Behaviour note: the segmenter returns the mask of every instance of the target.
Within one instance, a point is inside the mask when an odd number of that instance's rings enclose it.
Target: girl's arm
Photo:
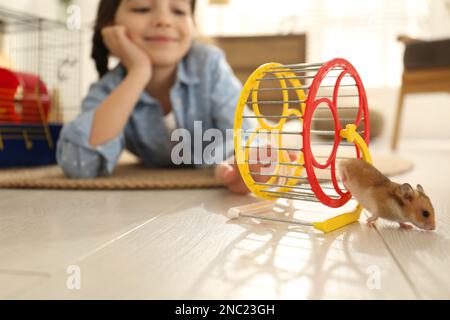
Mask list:
[[[122,82],[100,105],[97,109],[94,116],[89,143],[94,147],[101,145],[117,137],[123,130],[148,80],[148,76],[138,69],[129,71],[127,75]]]
[[[123,80],[122,72],[118,69],[107,74],[99,81],[91,86],[88,94],[83,101],[81,114],[73,121],[65,125],[60,135],[57,146],[57,162],[67,176],[74,178],[94,178],[100,175],[111,174],[125,145],[125,141],[123,129],[145,85],[151,77],[151,65],[149,57],[139,49],[136,44],[138,40],[131,42],[122,27],[110,27],[105,29],[103,33],[105,42],[113,54],[119,57],[122,63],[128,70],[127,75]]]
[[[95,112],[89,143],[94,147],[107,142],[116,137],[124,128],[142,92],[150,80],[152,73],[152,67],[149,56],[142,48],[139,38],[128,34],[124,26],[111,26],[103,29],[102,32],[103,39],[111,54],[119,58],[128,71],[127,75],[123,81],[101,104]]]
[[[108,175],[112,173],[121,153],[125,147],[125,139],[124,130],[121,130],[109,140],[94,147],[90,142],[91,133],[94,128],[94,119],[98,110],[106,100],[117,95],[115,94],[128,87],[127,83],[135,80],[132,71],[124,80],[123,75],[123,68],[117,67],[116,69],[108,73],[99,81],[91,86],[87,96],[83,100],[82,107],[82,111],[76,119],[65,125],[60,135],[57,146],[57,160],[59,165],[63,170],[66,176],[73,178],[95,178],[101,175]],[[102,125],[107,123],[100,122]]]
[[[111,174],[125,145],[124,133],[122,132],[115,138],[106,143],[95,148],[89,143],[89,139],[95,112],[99,106],[123,80],[123,71],[119,67],[104,76],[100,81],[91,86],[87,95],[83,100],[82,107],[82,112],[72,121],[64,125],[58,140],[57,149],[57,160],[59,165],[67,176],[73,178],[94,178],[101,175],[107,175]]]

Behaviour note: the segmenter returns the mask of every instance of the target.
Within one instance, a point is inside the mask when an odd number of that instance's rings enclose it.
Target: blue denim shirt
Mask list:
[[[98,176],[111,174],[121,153],[125,148],[135,154],[148,166],[172,166],[171,155],[170,138],[163,121],[164,116],[159,102],[145,91],[141,95],[130,117],[124,130],[115,138],[104,144],[94,148],[88,143],[95,110],[108,95],[119,85],[126,75],[126,69],[120,64],[91,86],[87,96],[83,101],[81,114],[73,121],[63,127],[57,147],[57,161],[67,176],[75,178],[93,178]],[[194,121],[201,121],[203,132],[211,128],[217,128],[226,136],[225,130],[233,128],[235,108],[242,88],[241,84],[232,71],[222,51],[216,47],[199,44],[194,44],[188,53],[178,64],[176,81],[170,92],[170,99],[178,128],[184,128],[189,131],[194,140]]]

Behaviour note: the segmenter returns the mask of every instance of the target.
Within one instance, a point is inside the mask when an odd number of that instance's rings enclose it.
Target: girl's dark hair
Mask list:
[[[108,72],[109,49],[105,46],[101,32],[103,28],[113,23],[116,13],[122,0],[101,0],[98,8],[97,17],[95,22],[93,40],[93,46],[91,56],[95,62],[96,68],[100,78]],[[195,11],[195,6],[196,0],[191,0],[192,12],[193,14]]]

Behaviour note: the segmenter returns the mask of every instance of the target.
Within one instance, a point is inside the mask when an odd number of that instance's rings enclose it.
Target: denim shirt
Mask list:
[[[57,160],[66,175],[73,178],[94,178],[98,176],[111,174],[117,162],[122,151],[126,149],[136,155],[148,166],[172,166],[170,138],[163,121],[163,112],[159,101],[144,90],[141,95],[123,131],[115,138],[100,146],[93,147],[88,143],[95,111],[105,98],[119,85],[126,75],[126,68],[120,64],[112,70],[91,86],[87,96],[83,101],[81,114],[73,121],[65,125],[61,133],[57,146]],[[241,84],[235,76],[226,60],[223,52],[218,48],[201,44],[194,44],[188,53],[178,64],[176,81],[170,92],[170,98],[177,127],[186,129],[191,134],[192,140],[191,145],[194,149],[194,135],[198,134],[198,120],[201,124],[202,134],[208,129],[218,128],[226,138],[226,130],[233,128],[235,108],[242,88]],[[232,154],[223,154],[226,158]],[[197,121],[197,129],[193,128]],[[204,142],[201,149],[205,148]]]

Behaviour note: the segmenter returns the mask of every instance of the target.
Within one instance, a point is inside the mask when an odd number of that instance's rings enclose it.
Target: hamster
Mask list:
[[[412,229],[411,223],[417,227],[426,230],[434,230],[436,226],[434,209],[428,196],[426,195],[422,186],[418,184],[414,190],[409,183],[400,184],[393,182],[385,176],[373,166],[364,160],[352,159],[339,161],[338,167],[342,181],[345,187],[361,205],[369,211],[372,215],[367,221],[369,226],[373,226],[373,223],[380,217],[391,221],[398,222],[401,229]]]

